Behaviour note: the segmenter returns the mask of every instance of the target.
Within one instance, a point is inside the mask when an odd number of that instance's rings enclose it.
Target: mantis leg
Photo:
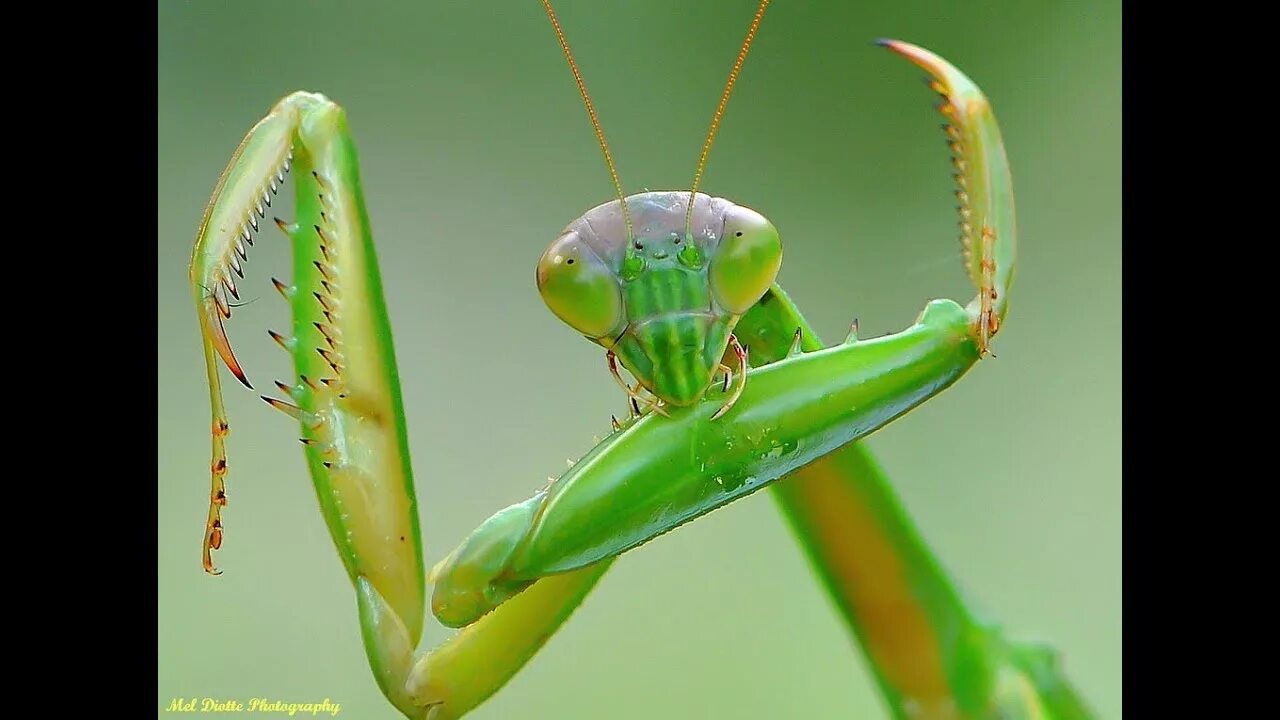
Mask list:
[[[403,692],[387,681],[404,648],[413,649],[421,636],[425,598],[420,532],[393,346],[360,185],[356,153],[342,109],[320,94],[297,92],[281,100],[266,117],[251,129],[223,173],[201,225],[191,265],[205,345],[215,423],[221,413],[215,354],[248,386],[222,327],[230,315],[225,295],[220,298],[217,289],[236,295],[230,272],[239,272],[238,258],[246,256],[241,241],[249,241],[285,172],[294,170],[297,222],[276,221],[293,243],[294,269],[292,283],[274,282],[291,306],[293,326],[289,335],[271,334],[292,357],[297,375],[293,382],[276,384],[285,397],[263,399],[299,421],[304,452],[328,529],[357,594],[367,653],[385,693],[404,710]],[[215,433],[215,455],[221,451],[221,438]]]
[[[774,498],[831,599],[860,646],[895,717],[1013,717],[1079,719],[1091,717],[1061,673],[1053,649],[1012,643],[1003,638],[998,627],[983,621],[959,591],[903,507],[890,482],[864,443],[854,442],[799,469],[771,487]],[[781,288],[776,287],[741,320],[736,331],[753,348],[752,361],[761,365],[785,359],[788,352],[787,333],[797,331],[800,351],[820,350],[823,343]]]
[[[294,273],[291,283],[273,281],[291,306],[293,326],[289,334],[270,334],[293,357],[296,379],[275,384],[285,398],[263,398],[299,422],[304,452],[328,529],[354,588],[366,652],[380,689],[409,718],[457,717],[499,688],[541,646],[610,564],[609,560],[546,583],[415,661],[414,651],[421,637],[425,606],[425,576],[415,494],[395,358],[369,222],[360,188],[357,156],[343,110],[320,94],[297,92],[281,100],[245,137],[220,179],[200,227],[190,269],[204,343],[214,421],[214,501],[224,500],[225,440],[228,428],[216,366],[220,359],[244,385],[251,386],[223,330],[238,292],[231,273],[242,277],[240,264],[286,172],[294,171],[297,221],[276,221],[293,243]],[[221,545],[220,501],[211,506],[203,554],[206,570],[214,571],[209,552]]]

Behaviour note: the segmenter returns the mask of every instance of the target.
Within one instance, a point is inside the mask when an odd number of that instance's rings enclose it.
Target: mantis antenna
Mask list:
[[[689,235],[694,203],[712,144],[731,93],[770,0],[761,0],[755,15],[749,27],[745,39],[734,64],[716,110],[697,165],[687,205],[685,221],[685,236]]]
[[[580,72],[574,59],[567,41],[549,0],[543,0],[542,2],[578,87],[605,159],[612,182],[619,201],[627,233],[628,245],[634,240],[631,220],[624,196],[623,189],[612,158],[604,133]]]

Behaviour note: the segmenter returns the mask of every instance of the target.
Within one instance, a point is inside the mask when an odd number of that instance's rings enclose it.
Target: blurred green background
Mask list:
[[[219,173],[244,133],[280,97],[294,89],[320,90],[346,106],[354,130],[396,338],[429,565],[496,509],[527,497],[625,408],[599,351],[554,319],[532,282],[537,257],[565,224],[612,192],[575,88],[541,6],[525,3],[161,2],[158,8],[159,707],[176,696],[341,702],[345,718],[396,718],[376,688],[361,646],[353,594],[323,525],[292,423],[223,374],[232,428],[222,577],[205,577],[198,562],[208,485],[209,415],[198,331],[186,276],[195,229]],[[1003,128],[1017,191],[1021,257],[1010,317],[989,359],[951,390],[870,440],[929,541],[971,597],[1015,634],[1049,639],[1063,651],[1067,671],[1103,717],[1119,718],[1121,703],[1121,159],[1120,2],[898,2],[776,2],[768,12],[712,153],[703,189],[764,211],[782,231],[787,254],[780,280],[828,340],[838,339],[855,315],[868,335],[905,328],[932,296],[972,297],[959,265],[947,151],[920,71],[869,42],[883,35],[922,44],[957,64],[987,91]],[[516,679],[475,714],[476,718],[886,717],[869,673],[766,493],[759,493],[656,540],[621,560],[566,626]],[[687,187],[710,116],[755,5],[754,0],[607,2],[559,0],[557,9],[596,102],[628,191]],[[289,273],[284,236],[263,229],[229,331],[241,361],[259,390],[291,375],[287,357],[265,335],[288,324],[269,278]],[[274,211],[290,220],[291,193]],[[431,643],[447,635],[429,622]]]

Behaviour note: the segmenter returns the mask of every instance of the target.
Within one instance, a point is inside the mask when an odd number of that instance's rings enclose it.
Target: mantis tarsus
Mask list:
[[[861,484],[883,482],[858,440],[951,385],[985,354],[1006,313],[1016,234],[1007,161],[987,100],[972,82],[940,57],[902,42],[883,43],[932,74],[954,156],[966,269],[979,294],[966,308],[946,299],[930,303],[915,325],[898,334],[859,342],[855,329],[845,343],[826,350],[774,279],[777,232],[755,210],[737,215],[749,239],[765,238],[745,263],[715,266],[711,241],[724,239],[730,210],[715,214],[697,187],[716,126],[766,5],[760,6],[718,108],[690,190],[624,197],[591,104],[549,3],[546,7],[583,94],[615,182],[618,199],[600,207],[611,249],[587,281],[569,280],[585,293],[558,291],[554,273],[538,273],[549,306],[578,330],[606,347],[638,379],[635,387],[618,377],[635,401],[636,414],[542,492],[493,516],[431,571],[426,573],[392,342],[352,138],[342,109],[322,95],[297,92],[283,99],[246,137],[224,172],[201,223],[191,269],[205,346],[213,412],[213,488],[205,538],[204,567],[214,572],[210,550],[220,546],[227,423],[219,392],[218,358],[249,386],[222,328],[239,293],[235,281],[273,195],[291,170],[297,199],[297,220],[277,223],[294,244],[292,283],[275,283],[292,307],[293,328],[272,337],[293,356],[297,379],[267,401],[300,421],[305,453],[325,519],[357,594],[366,650],[380,688],[407,717],[460,717],[502,686],[562,623],[618,555],[685,522],[786,477],[772,487],[829,590],[859,636],[894,711],[904,717],[1079,717],[1085,713],[1053,669],[1049,653],[1013,645],[972,621],[943,623],[945,597],[914,597],[921,612],[897,618],[903,634],[872,621],[866,611],[903,586],[877,576],[871,543],[842,529],[840,510]],[[695,335],[663,345],[637,332],[631,352],[616,346],[634,318],[599,278],[638,279],[633,260],[645,251],[644,262],[675,261],[700,274],[706,302],[719,309]],[[464,630],[440,647],[417,657],[429,581],[436,618]],[[570,230],[548,248],[545,263],[592,245]],[[652,367],[688,345],[698,351],[681,372],[661,373]],[[632,221],[657,206],[668,221],[657,236]],[[907,528],[890,554],[920,544]],[[912,621],[924,628],[917,644],[902,639]],[[637,237],[671,244],[636,248]]]

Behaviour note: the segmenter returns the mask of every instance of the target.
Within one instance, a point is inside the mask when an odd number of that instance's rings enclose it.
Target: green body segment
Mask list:
[[[288,291],[295,326],[289,344],[298,378],[289,393],[304,413],[301,420],[307,460],[326,522],[353,583],[365,576],[395,612],[409,633],[410,645],[416,645],[423,625],[425,576],[416,502],[394,350],[368,218],[361,192],[356,151],[341,108],[321,98],[300,112],[294,156],[297,222],[287,230],[293,243],[294,281]]]
[[[910,521],[865,445],[858,441],[800,467],[772,488],[774,497],[836,607],[867,655],[881,689],[897,717],[908,717],[907,708],[939,708],[955,698],[948,674],[948,646],[974,624],[965,605]],[[801,349],[807,352],[823,348],[822,342],[781,288],[776,287],[739,323],[739,339],[752,347],[751,363],[763,365],[785,359],[792,332],[801,329]]]
[[[1042,646],[1035,652],[1007,642],[996,627],[983,623],[970,607],[901,504],[888,479],[863,442],[856,442],[805,465],[772,486],[773,496],[832,601],[857,639],[895,718],[944,717],[1019,717],[1081,720],[1090,716],[1056,664],[1056,653]],[[820,350],[822,342],[786,294],[777,286],[738,323],[738,339],[751,346],[753,367],[785,359],[793,327],[802,329],[801,350]]]
[[[963,312],[950,300],[931,303],[915,326],[897,335],[797,356],[752,373],[739,405],[715,423],[707,420],[722,404],[719,396],[670,418],[651,415],[623,431],[623,441],[571,469],[549,489],[543,512],[514,557],[512,577],[529,579],[575,568],[618,553],[758,489],[798,467],[876,429],[949,386],[978,359],[964,326]]]
[[[406,689],[416,707],[430,708],[429,720],[449,720],[463,716],[499,690],[546,642],[580,604],[613,562],[612,558],[574,571],[544,579],[473,624],[468,626],[419,660],[408,679]]]
[[[700,399],[711,383],[737,317],[713,309],[705,268],[693,269],[681,265],[675,258],[680,248],[669,239],[645,241],[646,251],[656,244],[664,259],[650,262],[647,271],[635,279],[623,283],[623,294],[629,325],[612,349],[643,386],[652,388],[656,395],[674,406],[686,406]]]
[[[501,512],[481,527],[443,564],[432,600],[433,611],[443,623],[461,627],[493,609],[489,601],[504,599],[539,577],[578,568],[625,551],[727,503],[754,492],[795,469],[881,427],[953,383],[978,359],[977,348],[967,329],[968,315],[952,301],[940,300],[929,304],[916,325],[896,335],[797,356],[753,372],[738,405],[718,420],[708,421],[721,400],[713,395],[695,407],[665,417],[649,415],[620,432],[617,441],[591,452],[515,516]],[[470,548],[501,548],[500,552],[475,553]]]

